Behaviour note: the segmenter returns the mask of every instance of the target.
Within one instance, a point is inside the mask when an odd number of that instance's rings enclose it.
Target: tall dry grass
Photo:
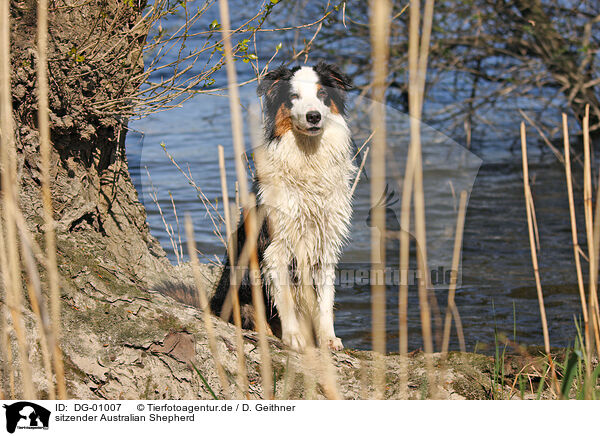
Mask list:
[[[595,247],[595,242],[597,236],[594,228],[592,175],[589,124],[589,104],[585,110],[585,115],[583,121],[584,171],[584,211],[588,250],[589,268],[589,276],[588,319],[591,320],[594,334],[594,344],[590,343],[589,345],[591,349],[595,349],[597,353],[600,353],[600,318],[598,310],[597,283],[598,277],[598,253]]]
[[[574,253],[577,280],[584,325],[584,337],[589,361],[589,347],[586,345],[590,343],[590,336],[588,312],[588,308],[580,256],[582,251],[578,241],[578,234],[574,201],[570,145],[567,114],[563,113],[562,117],[563,137],[565,172],[567,187],[572,238],[572,242]],[[591,375],[591,369],[589,365],[586,365],[587,376]]]
[[[421,140],[421,121],[429,48],[433,16],[434,0],[426,0],[423,14],[421,18],[420,0],[411,0],[409,10],[409,104],[410,126],[410,142],[403,185],[401,220],[403,234],[410,231],[411,197],[414,203],[415,237],[417,249],[417,262],[420,278],[418,283],[421,324],[428,382],[431,396],[435,396],[436,384],[434,377],[432,354],[433,346],[431,319],[431,311],[429,303],[429,272],[427,258],[427,245],[423,183]],[[401,236],[400,247],[400,267],[402,272],[408,269],[409,243],[408,235]],[[406,331],[406,317],[407,285],[400,286],[400,329]],[[407,350],[407,336],[401,332],[400,337],[400,348],[402,354]]]
[[[541,318],[544,342],[544,348],[547,355],[550,355],[550,342],[544,300],[538,263],[536,244],[536,239],[534,235],[534,224],[533,199],[530,188],[528,166],[527,150],[526,131],[525,124],[523,121],[520,128],[521,136],[522,164],[523,168],[524,192],[527,217],[530,246],[532,262],[536,286],[538,300]]]
[[[207,332],[209,346],[215,365],[216,370],[225,398],[229,398],[230,387],[228,379],[219,356],[213,322],[210,311],[208,297],[205,290],[202,286],[202,275],[200,271],[195,242],[193,227],[191,219],[188,214],[185,220],[185,226],[188,249],[188,253],[192,267],[193,274],[200,305],[203,315],[204,324]]]
[[[258,222],[256,214],[256,201],[254,197],[249,195],[246,168],[243,159],[245,152],[243,130],[243,125],[236,72],[231,41],[231,31],[229,5],[227,0],[219,0],[219,5],[224,53],[227,73],[229,102],[232,126],[235,165],[240,198],[246,234],[252,236],[245,241],[249,248],[249,261],[255,319],[255,327],[258,331],[259,336],[260,364],[263,392],[266,397],[272,397],[273,375],[269,347],[266,336],[268,328],[264,309],[265,305],[261,289],[260,276],[256,246],[259,231],[262,221]],[[241,277],[236,281],[231,281],[233,295],[237,295]],[[232,270],[237,270],[240,266],[232,264]],[[236,308],[234,309],[239,310],[239,302]],[[235,301],[238,296],[233,296]]]
[[[20,393],[15,390],[15,368],[9,365],[13,362],[11,332],[15,334],[20,363],[19,368],[20,384],[24,387],[20,397],[31,399],[38,397],[39,393],[33,384],[30,359],[30,350],[26,341],[30,324],[23,318],[23,285],[27,289],[36,329],[46,381],[46,394],[50,399],[67,397],[64,368],[60,346],[60,285],[57,265],[53,213],[50,185],[50,133],[48,117],[47,40],[47,1],[42,0],[38,4],[37,42],[38,118],[40,144],[41,192],[45,226],[45,246],[43,250],[38,247],[26,224],[19,205],[19,189],[20,183],[17,173],[10,79],[10,27],[9,2],[2,2],[0,12],[0,91],[2,190],[1,202],[3,214],[0,220],[0,264],[2,271],[5,306],[10,314],[10,324],[3,320],[3,341],[8,362],[10,394],[14,399]],[[47,283],[41,283],[39,267],[45,268]]]
[[[231,212],[229,200],[225,163],[224,150],[220,144],[218,147],[221,187],[223,200],[225,224],[226,228],[226,238],[227,244],[226,249],[229,256],[229,260],[231,268],[230,283],[235,283],[233,269],[235,265],[235,259],[236,255],[235,250],[237,244],[233,237]],[[238,292],[231,292],[234,318],[234,323],[236,327],[236,343],[238,370],[237,385],[242,397],[247,396],[248,390],[248,383],[244,350],[244,344],[242,334],[242,326],[241,313]]]
[[[371,209],[372,213],[371,252],[372,333],[373,350],[377,353],[375,360],[374,379],[375,394],[376,398],[383,398],[385,391],[385,367],[383,356],[386,351],[386,319],[385,282],[384,278],[385,270],[385,240],[386,236],[385,213],[385,205],[378,200],[383,198],[386,184],[385,172],[386,148],[385,100],[386,82],[388,64],[391,9],[391,3],[387,0],[372,0],[370,4],[371,11],[370,28],[372,51],[372,95],[373,101],[371,117],[371,128],[373,132],[373,137],[371,149]]]
[[[26,339],[25,323],[22,314],[22,295],[21,276],[16,219],[18,211],[18,183],[16,163],[16,154],[12,108],[10,52],[10,22],[9,1],[1,1],[0,6],[0,136],[1,140],[0,153],[3,222],[1,227],[3,251],[3,255],[1,261],[4,290],[4,302],[10,314],[10,327],[16,336],[20,366],[20,384],[23,388],[22,394],[24,398],[35,399],[37,395],[32,380],[31,365],[28,358],[29,350]]]
[[[449,285],[447,307],[443,332],[442,355],[446,355],[448,351],[450,338],[452,318],[454,319],[461,352],[466,352],[466,348],[461,319],[455,301],[455,295],[457,284],[460,256],[462,244],[466,211],[467,195],[467,191],[462,191],[460,195],[459,206],[455,234],[455,238],[453,252],[452,265],[451,269],[454,273],[451,277],[451,281]]]
[[[50,184],[51,177],[50,172],[51,165],[50,158],[50,130],[49,125],[47,59],[48,43],[48,0],[38,0],[37,18],[38,18],[37,34],[38,44],[38,58],[37,71],[39,104],[38,111],[38,124],[40,144],[42,197],[45,225],[45,234],[47,271],[50,300],[50,307],[52,323],[52,333],[50,340],[54,367],[57,380],[57,393],[59,399],[66,399],[66,386],[64,376],[64,368],[61,350],[59,346],[61,331],[61,325],[60,320],[61,316],[59,280],[56,255],[56,248],[52,200]]]

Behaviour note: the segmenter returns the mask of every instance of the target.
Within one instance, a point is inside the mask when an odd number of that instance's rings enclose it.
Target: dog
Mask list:
[[[300,350],[312,343],[335,350],[343,349],[342,340],[335,335],[333,315],[335,270],[343,246],[348,237],[352,212],[351,185],[357,170],[353,157],[353,146],[350,130],[346,122],[346,92],[352,87],[351,80],[335,66],[320,62],[312,67],[305,66],[289,69],[282,66],[264,76],[257,89],[258,96],[263,97],[265,134],[263,143],[254,151],[256,178],[254,183],[259,207],[266,217],[260,226],[257,248],[268,322],[277,327],[284,343],[294,349]],[[230,265],[228,256],[211,303],[211,310],[220,316],[230,288]],[[247,310],[252,300],[251,284],[247,273],[240,282],[239,298],[243,316],[253,312]],[[243,221],[237,232],[236,252],[238,257],[246,240]],[[246,316],[244,327],[252,326],[252,321]]]

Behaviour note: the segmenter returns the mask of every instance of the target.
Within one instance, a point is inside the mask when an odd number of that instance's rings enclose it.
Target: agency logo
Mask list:
[[[51,412],[43,407],[31,402],[22,401],[7,405],[2,405],[6,410],[6,428],[9,433],[14,433],[16,429],[41,429],[48,430],[50,417]]]

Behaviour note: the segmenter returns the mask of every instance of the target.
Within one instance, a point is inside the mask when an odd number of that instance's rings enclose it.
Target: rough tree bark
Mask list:
[[[98,103],[128,95],[141,85],[128,79],[143,70],[141,52],[146,36],[133,30],[129,31],[139,17],[140,9],[118,0],[99,0],[72,9],[59,2],[51,6],[49,28],[49,92],[52,152],[52,195],[59,239],[78,244],[85,240],[89,248],[103,248],[113,264],[133,279],[143,279],[148,271],[161,272],[168,264],[157,241],[150,236],[143,207],[139,202],[128,172],[124,146],[129,110],[103,112],[96,109]],[[21,186],[21,208],[35,232],[41,232],[41,205],[39,191],[39,144],[37,128],[37,105],[35,24],[35,2],[12,3],[12,82]]]

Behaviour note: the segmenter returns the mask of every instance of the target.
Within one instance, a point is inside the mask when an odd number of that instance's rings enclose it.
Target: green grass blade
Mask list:
[[[574,379],[577,372],[577,368],[579,360],[579,358],[575,352],[571,352],[570,354],[564,370],[564,374],[561,387],[561,396],[563,399],[567,399]]]
[[[210,386],[205,378],[198,369],[192,362],[191,364],[193,368],[196,372],[202,381],[209,392],[215,400],[218,400],[218,398],[211,387]]]
[[[538,388],[536,398],[538,400],[540,399],[545,386],[547,375],[549,368],[547,362],[544,366],[543,371],[542,371],[544,375],[541,378]]]

